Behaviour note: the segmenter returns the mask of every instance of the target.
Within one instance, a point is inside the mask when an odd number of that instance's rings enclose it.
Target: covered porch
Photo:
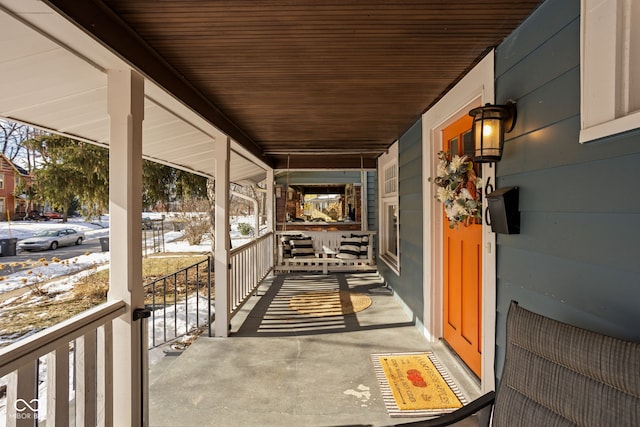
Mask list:
[[[273,267],[275,244],[272,232],[276,221],[271,210],[264,248],[235,257],[245,249],[229,250],[229,182],[267,179],[268,206],[275,206],[274,175],[277,170],[378,171],[378,162],[400,136],[447,93],[538,5],[539,1],[474,2],[473,10],[465,2],[444,6],[438,1],[362,5],[358,2],[319,5],[314,2],[256,4],[241,1],[237,9],[224,3],[93,0],[81,3],[64,0],[0,0],[0,22],[5,43],[0,116],[105,147],[110,149],[111,285],[108,303],[11,349],[0,370],[16,377],[9,392],[13,401],[37,399],[37,360],[46,355],[50,369],[47,418],[58,425],[69,424],[69,401],[55,397],[69,394],[68,371],[74,368],[81,384],[73,415],[78,425],[161,425],[173,415],[190,412],[196,419],[175,424],[220,425],[221,416],[208,409],[230,407],[229,417],[255,414],[254,425],[266,425],[260,417],[269,413],[277,426],[283,417],[299,426],[298,414],[307,425],[392,424],[380,406],[367,357],[373,352],[436,348],[440,314],[430,309],[440,303],[441,295],[429,292],[430,277],[421,274],[423,232],[414,232],[412,268],[400,278],[398,261],[389,273],[407,293],[402,306],[389,288],[347,275],[312,275],[303,285],[313,289],[328,280],[340,289],[363,287],[375,302],[367,311],[330,320],[331,330],[314,322],[295,326],[275,318],[270,335],[258,326],[268,319],[268,307],[295,275],[272,281],[259,303],[249,297],[264,273]],[[143,157],[216,180],[215,240],[216,338],[204,338],[168,366],[147,385],[143,322],[145,315],[140,286],[141,246],[136,234],[141,224],[141,166]],[[272,380],[256,374],[269,370],[294,376],[287,386],[269,394],[277,403],[269,410],[263,394],[248,398],[254,390],[271,389]],[[400,183],[418,192],[424,182],[406,179],[400,168],[420,168],[420,154],[416,152],[387,168]],[[207,378],[198,364],[207,359],[226,376],[237,363],[246,379],[239,387],[216,376]],[[455,103],[456,108],[493,99],[493,84],[474,86],[472,97]],[[182,386],[185,394],[198,390],[187,386],[202,380],[215,389],[192,397],[191,407],[174,398]],[[371,391],[371,406],[332,398],[355,398],[360,383]],[[482,388],[493,388],[493,352],[487,352]],[[368,217],[372,224],[383,224],[381,201],[371,187],[375,208]],[[387,207],[387,222],[397,229],[397,194]],[[70,367],[68,347],[75,340],[80,355]],[[172,399],[171,405],[153,399],[159,389]],[[401,243],[398,232],[385,239],[397,250]],[[336,387],[322,394],[323,403],[310,388]],[[354,384],[334,378],[353,372]],[[410,198],[414,212],[420,211],[420,197]],[[30,425],[28,420],[9,418],[14,425]],[[493,331],[493,318],[486,318],[487,331]],[[476,24],[477,10],[483,10],[481,26]],[[419,300],[412,315],[406,304]],[[319,414],[315,406],[337,409]],[[236,404],[261,410],[244,412]],[[325,356],[333,358],[332,376]],[[305,366],[318,380],[305,377]],[[248,425],[236,419],[227,425]],[[425,246],[425,265],[431,263]],[[211,353],[201,360],[199,352]]]
[[[440,342],[429,343],[415,326],[415,319],[399,303],[377,272],[364,273],[340,273],[329,275],[298,273],[269,276],[231,322],[230,340],[201,337],[179,356],[167,356],[150,368],[149,389],[149,426],[231,426],[252,425],[280,427],[369,425],[381,426],[399,424],[420,418],[391,418],[387,412],[371,359],[373,353],[433,351],[446,368],[469,401],[480,395],[479,384],[470,378],[466,369]],[[309,316],[291,308],[291,298],[310,292],[326,292],[336,290],[354,292],[369,297],[373,303],[367,308],[354,313]],[[460,426],[473,425],[474,420],[470,419]]]

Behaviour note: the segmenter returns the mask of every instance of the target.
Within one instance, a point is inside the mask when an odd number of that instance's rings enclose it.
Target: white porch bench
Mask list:
[[[376,234],[374,231],[348,231],[306,231],[276,232],[277,238],[277,260],[274,270],[278,272],[305,271],[319,271],[324,274],[340,271],[376,271],[374,252],[374,238]],[[303,237],[310,238],[312,249],[303,256],[296,255],[295,248],[291,254],[286,246],[287,237],[292,237],[295,241]],[[340,252],[341,244],[348,239],[353,239],[353,237],[360,238],[360,252],[357,257],[348,259],[341,256]]]

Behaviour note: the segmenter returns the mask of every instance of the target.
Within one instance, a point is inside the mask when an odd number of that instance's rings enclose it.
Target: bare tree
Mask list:
[[[190,245],[196,245],[200,244],[204,236],[209,232],[210,228],[209,214],[208,212],[209,204],[207,200],[190,196],[186,196],[182,201],[181,206],[181,212],[177,215],[183,225],[185,237]]]
[[[29,126],[5,120],[0,120],[0,153],[6,156],[9,160],[13,161],[21,159],[29,172],[31,171],[33,162],[30,159],[30,152],[25,145],[24,142],[43,132]]]
[[[253,204],[249,201],[245,199],[231,195],[230,198],[230,214],[233,216],[246,216],[250,214],[253,209]],[[251,198],[252,199],[259,201],[259,198],[255,189],[254,186],[245,186],[231,182],[230,187],[231,191],[242,194]]]
[[[208,203],[209,215],[209,221],[211,241],[211,256],[213,257],[215,253],[215,179],[209,178],[206,182],[206,190]]]

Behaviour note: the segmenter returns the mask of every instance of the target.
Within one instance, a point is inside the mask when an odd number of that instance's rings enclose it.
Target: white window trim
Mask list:
[[[640,127],[640,101],[637,94],[640,89],[640,80],[637,76],[640,72],[640,23],[640,3],[635,0],[581,0],[581,129],[579,142],[584,143],[635,129]]]
[[[400,249],[399,226],[400,221],[399,198],[399,178],[398,155],[398,142],[396,141],[389,149],[387,153],[381,156],[378,161],[379,201],[378,205],[380,210],[379,215],[379,244],[378,246],[379,258],[388,265],[390,269],[399,275],[400,273]],[[396,241],[397,255],[393,256],[385,251],[388,246],[387,237],[387,206],[395,204],[397,207],[398,223],[398,227],[396,231]],[[395,186],[392,187],[391,191],[387,191],[385,170],[395,165]]]
[[[396,239],[395,244],[397,249],[396,254],[394,254],[387,250],[389,245],[387,231],[387,224],[389,224],[389,216],[388,218],[389,207],[394,206],[396,207],[397,214],[399,218],[399,210],[397,198],[389,198],[382,199],[381,230],[381,243],[379,246],[380,257],[398,276],[400,272],[399,255],[399,241],[398,230],[396,230]]]

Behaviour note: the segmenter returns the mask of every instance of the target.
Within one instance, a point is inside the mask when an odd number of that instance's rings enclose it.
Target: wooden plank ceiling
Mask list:
[[[172,91],[252,152],[263,156],[266,162],[277,168],[359,168],[362,154],[365,166],[374,167],[377,156],[386,149],[493,47],[497,45],[538,6],[540,0],[375,0],[371,1],[337,0],[218,0],[214,1],[188,0],[49,0],[51,4],[126,58],[154,80]]]

